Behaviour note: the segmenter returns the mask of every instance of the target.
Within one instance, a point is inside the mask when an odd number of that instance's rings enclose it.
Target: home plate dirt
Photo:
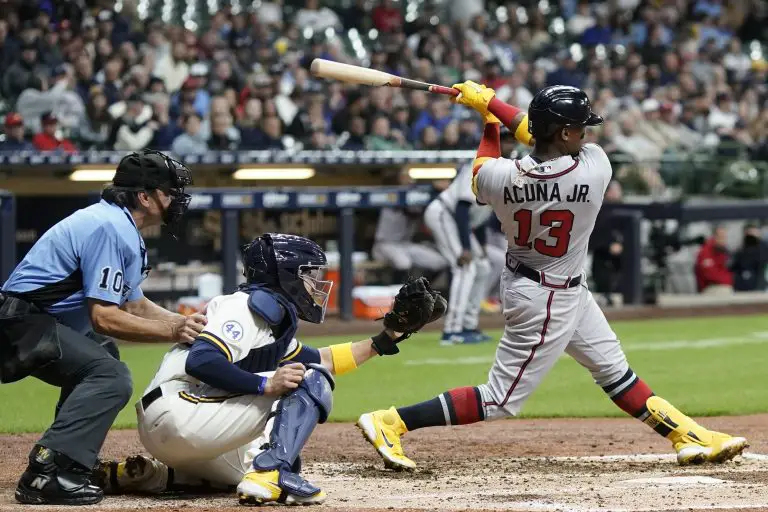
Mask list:
[[[304,453],[304,476],[324,488],[330,498],[317,510],[352,511],[472,510],[641,512],[725,510],[736,511],[768,510],[768,454],[768,421],[768,414],[742,417],[705,418],[699,421],[711,428],[746,436],[752,445],[743,457],[725,464],[682,468],[676,465],[669,443],[634,420],[608,419],[509,420],[455,428],[437,428],[410,433],[404,438],[406,451],[420,466],[412,473],[385,471],[380,461],[352,424],[329,424],[320,426]],[[209,496],[112,497],[86,510],[131,511],[139,510],[193,512],[243,511],[232,495]],[[36,436],[0,436],[0,511],[19,510],[12,493]],[[105,456],[117,457],[143,451],[133,430],[112,433],[104,447]],[[59,507],[34,507],[38,510],[73,510]]]

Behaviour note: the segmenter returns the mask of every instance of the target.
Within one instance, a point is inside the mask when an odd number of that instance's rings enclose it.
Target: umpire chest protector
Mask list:
[[[298,326],[298,317],[294,306],[285,298],[279,294],[267,288],[256,285],[248,285],[239,290],[249,294],[248,303],[249,309],[265,321],[270,327],[275,341],[265,346],[252,349],[244,359],[235,364],[240,368],[251,373],[276,370],[288,347],[295,336]]]

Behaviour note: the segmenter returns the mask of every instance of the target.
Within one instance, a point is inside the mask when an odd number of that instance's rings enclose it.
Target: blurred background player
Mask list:
[[[489,275],[487,282],[486,297],[481,303],[481,310],[487,313],[497,313],[501,311],[501,303],[499,294],[500,288],[500,280],[503,269],[505,265],[507,248],[507,239],[501,229],[501,225],[495,214],[492,214],[485,225],[479,229],[485,230],[486,243],[484,248],[489,261],[490,267]]]
[[[594,282],[594,293],[604,295],[607,305],[611,306],[614,304],[612,294],[620,292],[623,245],[623,236],[620,221],[612,211],[603,209],[597,215],[595,227],[592,233],[589,244],[590,248],[593,252],[592,267],[592,274]],[[621,203],[623,198],[622,187],[618,181],[612,180],[608,185],[604,197],[604,203]]]
[[[424,213],[424,219],[434,238],[439,251],[450,264],[452,273],[449,294],[449,305],[445,319],[441,344],[445,345],[483,342],[491,339],[478,330],[480,305],[487,293],[487,282],[491,267],[484,249],[484,240],[479,240],[477,235],[484,236],[484,230],[472,231],[485,223],[492,213],[489,207],[477,203],[471,189],[472,165],[462,167],[453,182],[428,205]]]
[[[412,268],[416,267],[429,271],[428,279],[432,281],[436,274],[448,266],[449,262],[443,255],[430,245],[425,243],[414,243],[413,239],[422,222],[422,208],[396,208],[388,207],[382,209],[379,215],[374,242],[371,253],[374,260],[390,265],[394,270],[393,283],[404,283],[407,279]],[[403,186],[412,185],[413,181],[406,171],[401,171],[397,177],[397,184]]]
[[[734,279],[734,291],[761,291],[766,289],[766,267],[768,263],[768,245],[762,238],[762,234],[759,227],[753,224],[747,224],[744,229],[742,247],[733,255],[731,269]]]

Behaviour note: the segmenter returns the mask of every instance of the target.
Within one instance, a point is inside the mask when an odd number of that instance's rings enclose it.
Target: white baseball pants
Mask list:
[[[174,469],[176,483],[198,484],[202,479],[223,486],[237,485],[251,465],[254,457],[261,451],[259,447],[268,442],[271,429],[267,424],[268,417],[277,400],[271,397],[247,395],[216,401],[198,395],[199,388],[187,382],[173,381],[162,385],[163,396],[148,406],[148,410],[144,411],[140,401],[136,404],[139,436],[144,446],[152,456]],[[259,375],[270,376],[275,372],[266,372]]]
[[[488,276],[490,272],[490,264],[474,234],[470,235],[471,250],[473,255],[473,261],[463,266],[459,266],[457,260],[463,251],[457,226],[453,215],[442,202],[435,200],[428,205],[424,215],[425,223],[431,231],[439,251],[451,265],[452,275],[449,296],[448,310],[445,316],[443,330],[447,333],[458,333],[463,331],[476,329],[479,321],[480,304],[486,295]]]
[[[544,286],[512,272],[506,267],[502,275],[502,303],[506,327],[497,349],[494,363],[489,373],[488,382],[479,387],[487,420],[518,414],[524,403],[554,365],[564,351],[590,371],[595,382],[602,387],[616,382],[628,371],[628,363],[616,335],[585,284],[570,288],[562,288],[569,276],[546,276],[546,281],[554,286]]]
[[[409,270],[414,267],[421,268],[433,271],[438,271],[448,266],[449,262],[438,251],[426,244],[419,244],[407,242],[376,242],[373,247],[371,252],[374,260],[386,263],[390,265],[397,270]]]

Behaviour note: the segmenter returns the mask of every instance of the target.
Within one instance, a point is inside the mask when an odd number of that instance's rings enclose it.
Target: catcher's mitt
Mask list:
[[[381,355],[391,355],[399,352],[396,344],[419,330],[425,325],[438,319],[445,314],[447,307],[447,301],[437,292],[431,289],[429,282],[426,278],[422,277],[417,279],[408,281],[399,291],[395,298],[392,310],[383,317],[383,323],[385,328],[396,333],[403,333],[399,337],[392,339],[385,331],[373,338],[373,348]]]

